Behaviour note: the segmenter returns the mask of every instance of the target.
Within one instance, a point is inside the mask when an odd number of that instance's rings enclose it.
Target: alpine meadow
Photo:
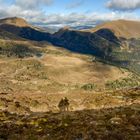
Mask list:
[[[0,140],[93,140],[140,140],[140,0],[68,0],[0,0]]]

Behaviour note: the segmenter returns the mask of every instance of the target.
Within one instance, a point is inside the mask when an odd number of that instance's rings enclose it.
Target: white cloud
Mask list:
[[[76,13],[66,14],[54,14],[46,15],[46,17],[41,21],[40,22],[41,24],[45,26],[45,25],[48,26],[55,26],[59,27],[70,26],[74,27],[75,26],[92,26],[96,25],[96,24],[101,22],[115,20],[120,19],[139,20],[139,16],[138,18],[134,13],[122,13],[116,12],[112,12],[110,13],[91,13],[87,15],[86,13],[80,14]]]
[[[53,1],[54,0],[15,0],[15,1],[12,5],[8,5],[5,0],[0,0],[1,4],[0,9],[0,18],[11,17],[15,17],[15,16],[19,17],[24,18],[29,21],[32,22],[34,22],[41,21],[42,17],[45,17],[45,13],[44,12],[41,8],[41,5],[45,6],[49,6]]]
[[[4,10],[7,9],[7,7],[4,7],[6,6],[0,8],[0,18],[11,17],[17,16],[18,17],[22,17],[28,20],[29,21],[33,19],[31,18],[37,17],[35,18],[39,17],[44,14],[43,12],[34,10],[23,10],[22,8],[15,5],[13,5],[9,7],[8,6],[8,10]]]
[[[40,6],[44,5],[44,6],[48,5],[47,6],[53,3],[53,0],[15,0],[15,5],[20,7],[24,9],[35,9],[40,8]]]
[[[132,10],[140,9],[140,0],[110,0],[107,2],[107,6],[109,9],[116,10],[122,10],[124,11],[129,10],[127,11]]]

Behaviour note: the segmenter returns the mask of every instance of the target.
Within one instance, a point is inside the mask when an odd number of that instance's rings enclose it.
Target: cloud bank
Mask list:
[[[73,26],[71,27],[78,26],[94,26],[99,23],[106,21],[121,19],[126,19],[139,20],[140,18],[140,17],[131,11],[125,12],[111,11],[107,13],[89,12],[91,13],[69,13],[61,14],[63,13],[57,14],[46,14],[46,12],[42,10],[42,7],[47,7],[53,5],[54,0],[16,0],[11,4],[7,4],[5,0],[0,0],[1,4],[0,9],[0,18],[11,17],[19,17],[24,18],[29,22],[37,25],[46,26],[52,26],[60,28],[64,26]],[[140,0],[109,0],[107,3],[107,7],[114,10],[119,10],[136,9],[136,6],[137,8],[140,1]],[[84,0],[78,0],[74,2],[76,3],[70,3],[69,8],[73,8],[83,4]]]
[[[86,14],[87,13],[80,14],[76,13],[64,14],[51,14],[46,16],[46,18],[38,23],[39,24],[41,23],[44,27],[45,25],[49,26],[53,26],[51,25],[59,27],[70,26],[72,27],[77,26],[94,26],[99,23],[107,21],[115,20],[120,19],[128,19],[137,20],[140,18],[138,17],[132,13],[122,13],[116,12],[106,13],[102,14],[104,13],[98,13],[92,12],[94,13]]]

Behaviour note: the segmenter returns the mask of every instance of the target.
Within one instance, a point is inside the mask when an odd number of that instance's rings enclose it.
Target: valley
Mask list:
[[[23,106],[28,106],[30,109],[32,101],[37,103],[37,106],[33,107],[33,111],[35,109],[39,111],[58,110],[57,104],[61,98],[66,96],[72,100],[72,102],[76,102],[78,99],[80,103],[89,96],[90,93],[93,97],[99,95],[95,93],[97,92],[99,93],[108,90],[116,90],[108,87],[107,88],[108,81],[112,82],[117,80],[120,81],[125,78],[128,79],[135,75],[127,70],[115,67],[116,66],[110,66],[97,61],[98,62],[92,62],[92,56],[76,54],[77,53],[72,53],[64,49],[52,46],[47,46],[40,51],[43,52],[42,56],[36,56],[24,58],[14,58],[9,59],[5,57],[1,58],[0,78],[1,80],[1,93],[5,93],[9,94],[12,98],[13,103],[14,105],[14,100],[21,101],[21,105],[23,101]],[[73,104],[71,108],[76,108],[73,110],[77,110],[79,108],[86,108],[86,104],[82,107],[76,103],[77,108]],[[139,81],[138,79],[134,85],[134,87],[139,85]],[[135,79],[131,81],[130,80],[130,84],[135,83]],[[126,85],[127,89],[131,85]],[[48,108],[49,103],[52,107]],[[27,102],[27,104],[24,105],[24,102]],[[45,108],[40,110],[39,108]],[[22,100],[25,98],[25,101]],[[81,98],[78,97],[81,96]]]
[[[131,39],[133,30],[126,35],[122,34],[118,31],[123,25],[125,21],[116,21],[113,27],[109,23],[101,26],[94,30],[90,30],[78,31],[67,28],[64,28],[53,34],[48,33],[27,23],[25,20],[16,18],[6,19],[0,20],[0,139],[5,140],[15,140],[20,138],[24,140],[90,140],[94,139],[105,140],[138,140],[140,136],[139,134],[140,130],[139,126],[140,122],[140,78],[139,74],[140,70],[139,48],[139,34],[135,32],[136,38]],[[67,97],[69,101],[69,111],[60,112],[58,105],[60,101],[63,97]],[[114,33],[111,28],[118,27]],[[110,27],[108,29],[101,28],[104,27]]]

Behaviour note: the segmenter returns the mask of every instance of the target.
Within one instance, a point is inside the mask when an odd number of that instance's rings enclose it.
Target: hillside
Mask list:
[[[24,40],[20,38],[13,36],[12,37],[12,39],[11,36],[11,35],[7,37],[10,37],[11,39],[13,40],[10,40],[0,39],[0,57],[9,57],[9,59],[12,58],[21,58],[32,57],[37,55],[41,53],[41,48],[40,50],[39,46],[36,45],[37,43]],[[17,40],[18,39],[20,40]]]
[[[27,27],[32,26],[26,22],[27,21],[22,18],[15,17],[11,17],[11,18],[0,19],[0,25],[3,24],[8,24],[20,27]]]
[[[127,89],[119,90],[111,92],[85,94],[86,96],[81,100],[79,100],[83,94],[76,95],[70,98],[70,111],[60,113],[57,108],[54,112],[54,110],[48,110],[48,112],[45,111],[46,106],[54,106],[53,102],[49,99],[56,100],[58,101],[59,96],[62,96],[62,94],[52,95],[54,94],[45,95],[40,93],[40,94],[32,96],[32,97],[26,94],[18,95],[19,99],[17,101],[15,94],[5,94],[7,93],[0,94],[0,104],[5,104],[5,106],[8,106],[8,110],[4,110],[0,109],[0,138],[6,140],[4,139],[13,140],[17,140],[22,137],[23,140],[29,139],[42,140],[64,140],[62,139],[71,140],[83,139],[88,140],[92,139],[99,140],[97,139],[104,140],[139,140],[140,136],[139,134],[140,116],[140,94],[140,88],[133,88],[131,89]],[[75,111],[71,111],[75,105],[79,106],[80,104],[84,105],[88,108],[81,108]],[[41,96],[46,99],[41,101]],[[29,107],[24,104],[29,104]],[[94,109],[90,106],[93,105]]]
[[[100,30],[95,33],[91,33],[79,31],[72,30],[67,27],[62,29],[56,33],[48,37],[48,33],[37,30],[31,27],[20,27],[13,25],[8,25],[4,23],[0,27],[6,27],[1,29],[1,36],[5,36],[7,37],[0,40],[0,63],[2,67],[0,68],[1,90],[0,88],[1,93],[15,93],[18,99],[18,94],[21,90],[23,95],[28,93],[29,97],[33,98],[39,96],[40,92],[49,94],[48,97],[52,98],[52,93],[54,98],[57,93],[57,99],[51,104],[56,104],[51,108],[56,110],[56,105],[60,98],[66,94],[70,98],[74,97],[76,100],[83,92],[83,97],[81,97],[81,101],[85,98],[86,94],[90,92],[94,92],[110,90],[115,90],[125,88],[136,87],[140,85],[140,81],[138,76],[134,73],[129,71],[130,70],[137,72],[139,72],[140,68],[137,64],[139,61],[139,55],[135,55],[135,53],[139,53],[138,48],[133,45],[131,48],[122,49],[118,44],[122,42],[109,30],[105,30],[105,34]],[[75,104],[74,108],[86,108],[87,103],[83,106]],[[41,104],[38,110],[42,110],[40,108],[43,104],[45,98],[43,94],[42,95],[41,100],[43,100]],[[38,41],[46,39],[47,37],[50,43],[43,41]],[[91,102],[90,106],[93,108],[94,106]],[[66,50],[62,48],[63,47],[72,51]],[[47,106],[45,110],[50,110]],[[139,45],[139,41],[135,44]],[[55,44],[57,45],[52,45],[51,43]],[[30,106],[27,103],[26,106]],[[57,46],[62,46],[60,48]],[[134,43],[134,40],[131,41]],[[131,63],[126,62],[130,61]],[[33,106],[33,110],[35,109]],[[25,29],[30,28],[27,30]]]
[[[60,113],[54,113],[50,112],[44,113],[35,113],[28,116],[26,115],[22,115],[12,114],[8,112],[0,112],[1,123],[0,124],[0,138],[6,140],[4,139],[13,140],[17,140],[22,137],[23,140],[59,140],[100,140],[140,140],[139,130],[140,120],[139,109],[140,105],[135,103],[127,106],[122,106],[114,108],[109,108],[98,110],[85,110],[73,112],[67,112],[62,114]]]
[[[140,56],[139,52],[140,48],[140,31],[139,33],[140,22],[130,21],[119,20],[117,21],[108,22],[102,25],[100,25],[94,28],[89,30],[79,31],[67,29],[62,29],[53,35],[53,39],[52,42],[56,45],[66,48],[73,51],[85,54],[90,54],[95,56],[99,58],[100,60],[105,62],[109,64],[118,65],[116,66],[127,68],[138,73],[140,72],[140,60],[139,56]]]
[[[103,62],[93,61],[93,56],[83,55],[79,54],[70,52],[64,49],[49,45],[45,44],[40,45],[44,48],[36,47],[40,44],[34,44],[24,42],[24,44],[27,48],[25,49],[17,42],[19,49],[14,49],[10,51],[11,56],[7,57],[0,55],[0,98],[0,108],[4,110],[6,104],[9,106],[8,111],[12,112],[16,111],[14,101],[18,101],[22,106],[29,107],[31,110],[36,112],[53,110],[52,111],[58,110],[57,105],[61,98],[67,96],[71,101],[71,109],[74,110],[93,108],[99,107],[98,100],[96,106],[95,103],[97,101],[93,101],[93,98],[96,99],[103,96],[102,103],[105,104],[110,100],[112,105],[116,106],[115,105],[124,100],[120,99],[114,99],[111,94],[107,96],[101,92],[110,91],[118,89],[135,87],[140,85],[140,79],[134,74],[128,71],[129,70],[122,69],[102,63]],[[18,50],[22,50],[17,58],[15,55]],[[23,110],[16,110],[22,113],[24,112],[24,108]],[[10,100],[10,102],[6,102],[2,99]],[[5,97],[3,93],[7,95]],[[85,99],[85,103],[82,103]],[[94,94],[97,92],[99,94]],[[6,51],[3,52],[6,53]]]
[[[57,45],[68,49],[72,51],[81,53],[85,54],[89,54],[97,56],[104,56],[105,54],[105,50],[108,50],[108,48],[117,47],[118,45],[119,44],[114,44],[115,40],[117,39],[113,34],[109,32],[113,38],[112,41],[108,40],[97,34],[88,32],[84,32],[73,30],[63,29],[61,29],[53,35],[53,38],[52,43],[55,45]]]
[[[15,18],[9,18],[0,20],[0,37],[3,39],[9,39],[26,40],[26,38],[29,42],[30,40],[35,41],[46,41],[51,43],[55,46],[59,46],[67,49],[71,51],[80,53],[85,54],[93,55],[95,56],[101,61],[105,63],[116,65],[116,66],[126,68],[134,72],[139,73],[140,71],[139,52],[140,48],[139,46],[140,42],[139,35],[139,22],[122,20],[108,22],[104,24],[98,26],[94,28],[89,30],[79,31],[70,29],[66,27],[53,34],[48,33],[39,28],[37,28],[33,26],[28,23],[23,19],[17,18],[13,17]]]
[[[18,36],[13,33],[8,32],[2,29],[0,29],[0,39],[7,40],[26,40]]]
[[[100,29],[94,32],[86,31],[78,31],[70,29],[66,27],[53,34],[48,33],[31,25],[24,20],[15,18],[10,18],[1,20],[0,29],[0,139],[5,140],[17,140],[21,139],[26,140],[79,140],[90,140],[94,139],[101,140],[139,140],[139,126],[140,122],[139,118],[140,92],[140,78],[138,74],[140,71],[140,40],[133,38],[134,39],[119,38],[111,29]],[[60,101],[63,97],[67,97],[69,101],[69,110],[66,112],[60,112],[58,105]]]
[[[18,36],[18,37],[30,40],[39,41],[46,41],[50,40],[50,33],[45,32],[41,31],[41,28],[39,31],[39,28],[37,28],[28,23],[23,19],[14,17],[15,18],[11,18],[1,19],[0,22],[0,30],[3,31],[13,34],[14,36]]]
[[[140,22],[138,21],[121,20],[120,20],[115,21],[107,22],[96,27],[88,30],[83,30],[86,32],[90,32],[94,33],[101,29],[108,29],[112,31],[118,38],[123,38],[128,39],[135,38],[137,39],[138,38],[139,40],[140,36]]]

